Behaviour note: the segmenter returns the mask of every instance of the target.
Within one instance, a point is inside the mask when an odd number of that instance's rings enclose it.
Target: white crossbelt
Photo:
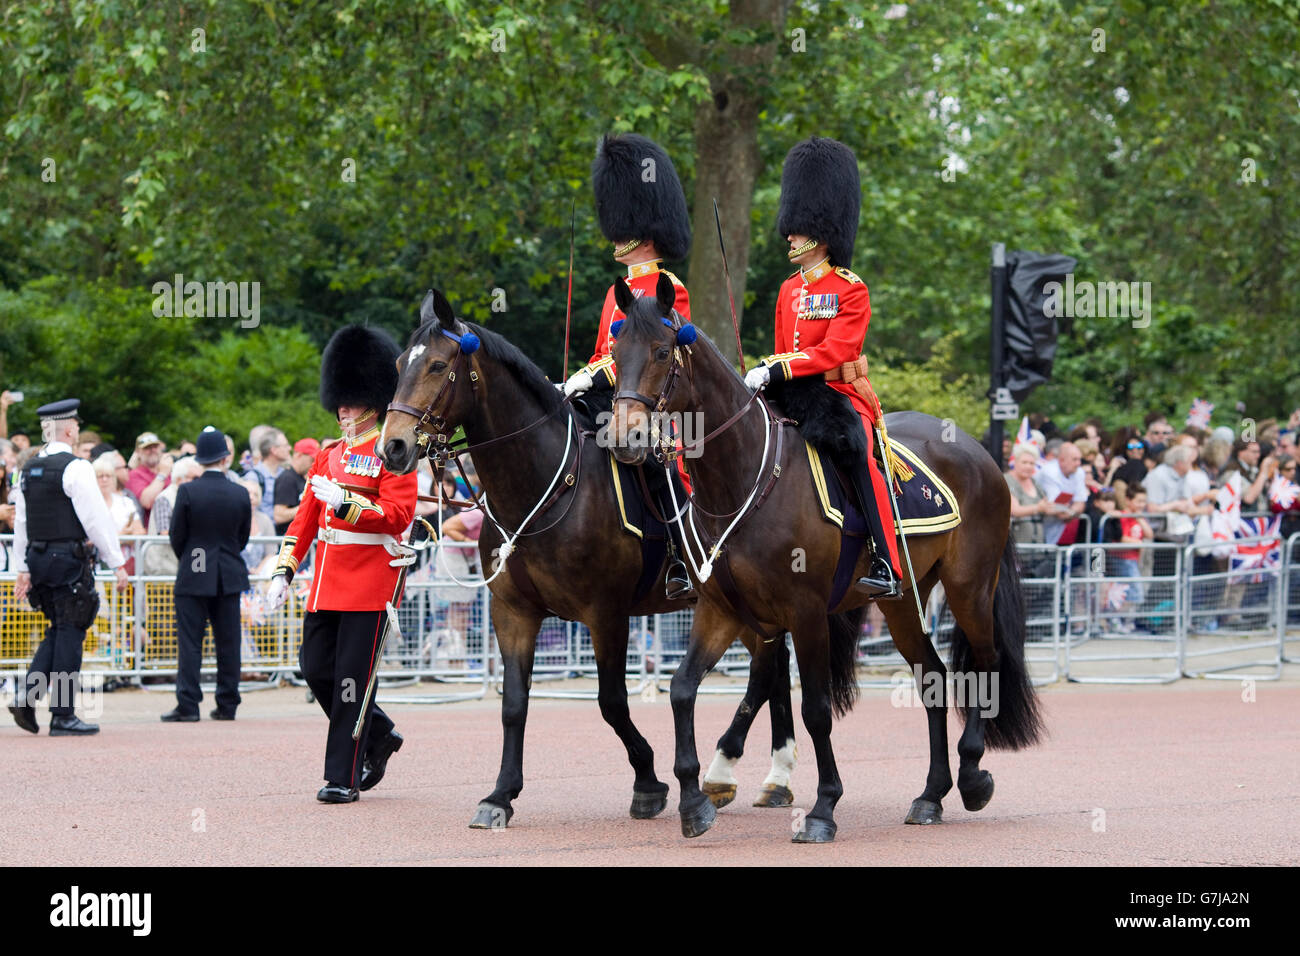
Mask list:
[[[416,558],[415,549],[388,534],[356,532],[330,527],[318,529],[317,540],[329,544],[348,544],[381,546],[396,559],[389,562],[389,566],[398,567],[413,564]]]

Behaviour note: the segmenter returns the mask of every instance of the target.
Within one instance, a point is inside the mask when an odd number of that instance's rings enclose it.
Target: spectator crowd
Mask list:
[[[195,442],[184,438],[170,448],[153,430],[140,433],[127,453],[93,431],[83,429],[75,454],[92,462],[102,495],[121,536],[168,535],[177,489],[204,471],[194,458]],[[253,524],[250,543],[242,555],[251,575],[268,573],[276,555],[276,545],[267,539],[282,536],[296,515],[307,483],[307,475],[323,443],[307,435],[291,443],[284,431],[270,424],[253,426],[236,469],[234,441],[227,435],[228,456],[221,466],[226,478],[246,489],[253,507]],[[13,532],[14,506],[10,501],[23,464],[40,449],[25,432],[8,433],[7,411],[12,403],[12,392],[0,392],[0,535]],[[451,540],[475,540],[482,515],[444,506],[441,516],[437,502],[420,501],[416,512],[436,527],[441,519]],[[178,562],[166,542],[149,544],[136,554],[131,541],[122,542],[128,573],[135,573],[138,560],[145,574],[175,576]],[[478,491],[450,472],[444,479],[444,498],[465,500]],[[419,494],[434,496],[433,475],[427,460],[420,463]],[[477,571],[472,558],[453,569],[457,577]],[[7,550],[0,545],[0,572],[12,565]],[[477,481],[472,462],[465,458],[465,470],[471,484]],[[459,553],[451,561],[466,561]]]
[[[1064,546],[1088,542],[1132,546],[1106,549],[1106,575],[1119,579],[1173,574],[1174,552],[1142,548],[1156,541],[1195,546],[1190,571],[1198,576],[1227,571],[1235,539],[1266,531],[1284,540],[1300,530],[1300,486],[1297,482],[1297,436],[1300,431],[1300,407],[1283,423],[1273,418],[1256,423],[1241,436],[1226,427],[1209,429],[1187,424],[1177,430],[1163,413],[1148,413],[1141,427],[1126,424],[1108,432],[1100,420],[1091,418],[1064,431],[1042,416],[1027,416],[1015,437],[1003,443],[1003,466],[1011,497],[1011,532],[1018,545]],[[1051,577],[1056,563],[1049,550],[1026,549],[1026,566],[1033,577]],[[1126,608],[1141,604],[1144,590],[1136,581],[1127,587]],[[1240,586],[1228,586],[1229,605],[1240,604]],[[1116,628],[1132,627],[1131,623],[1116,621]]]

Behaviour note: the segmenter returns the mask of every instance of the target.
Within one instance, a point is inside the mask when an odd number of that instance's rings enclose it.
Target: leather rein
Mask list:
[[[425,496],[420,497],[461,508],[478,507],[505,533],[469,480],[461,461],[462,455],[513,439],[537,427],[553,416],[557,408],[547,412],[529,424],[506,434],[480,442],[452,447],[445,412],[453,403],[462,372],[468,367],[471,390],[476,397],[480,376],[473,358],[461,348],[458,342],[457,352],[444,383],[423,409],[395,401],[389,403],[388,410],[401,412],[417,419],[414,431],[418,457],[427,457],[437,470],[453,462],[471,496],[472,501],[457,501]],[[574,457],[574,466],[536,512],[535,518],[548,510],[567,491],[576,487],[581,475],[581,451],[588,433],[578,429],[578,442]],[[575,495],[561,514],[546,527],[526,532],[521,528],[518,534],[524,536],[539,534],[561,522],[572,506]],[[566,397],[561,404],[572,417],[571,397]],[[441,404],[443,413],[436,412]]]

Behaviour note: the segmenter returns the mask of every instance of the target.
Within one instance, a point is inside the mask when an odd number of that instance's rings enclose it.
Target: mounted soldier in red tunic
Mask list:
[[[867,576],[857,581],[856,588],[879,599],[898,598],[901,575],[892,510],[886,484],[873,455],[875,425],[882,412],[867,377],[867,360],[861,353],[870,318],[869,296],[866,284],[849,269],[860,213],[860,181],[856,157],[850,148],[832,139],[813,137],[792,147],[784,163],[777,231],[790,241],[789,259],[801,268],[782,284],[775,307],[775,353],[747,373],[746,384],[755,390],[769,383],[814,376],[825,380],[830,388],[846,396],[860,416],[866,439],[866,453],[855,457],[855,468],[849,476],[870,528],[875,557]]]
[[[685,260],[691,243],[690,217],[682,187],[669,155],[653,141],[636,134],[612,134],[602,137],[592,168],[592,182],[601,233],[613,243],[612,257],[627,268],[626,282],[636,297],[653,296],[661,275],[670,278],[676,292],[675,307],[685,324],[691,322],[687,287],[671,272],[661,267],[664,260]],[[594,352],[588,364],[573,374],[564,385],[565,395],[579,395],[593,389],[612,390],[616,379],[612,353],[617,325],[625,316],[616,303],[613,283],[605,296]],[[670,528],[669,539],[669,564],[664,584],[669,599],[687,599],[693,596],[693,587]],[[662,514],[670,516],[672,507],[660,470],[652,468],[644,473]],[[592,404],[593,408],[608,409],[610,396]],[[683,487],[677,487],[677,502],[686,500]]]

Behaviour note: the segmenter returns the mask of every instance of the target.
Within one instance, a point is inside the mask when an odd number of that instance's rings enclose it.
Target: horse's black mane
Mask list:
[[[552,411],[559,407],[563,397],[545,375],[522,351],[499,334],[478,325],[460,320],[479,337],[483,354],[509,369],[518,383],[537,401],[544,411]],[[441,325],[436,319],[421,325],[412,336],[411,343],[425,340],[429,336],[440,333]]]
[[[663,317],[660,313],[656,298],[652,295],[647,295],[638,298],[629,312],[625,313],[625,321],[634,326],[641,326],[643,331],[657,331],[663,328],[661,321]]]

